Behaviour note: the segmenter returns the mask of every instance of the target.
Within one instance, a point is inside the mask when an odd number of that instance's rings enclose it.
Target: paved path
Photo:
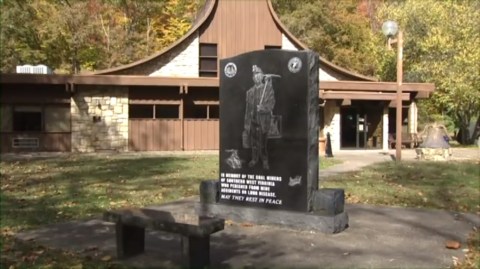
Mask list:
[[[359,170],[364,167],[376,163],[390,161],[394,161],[395,150],[391,150],[387,152],[378,150],[361,151],[357,150],[343,150],[336,153],[334,151],[334,158],[342,161],[342,163],[326,169],[322,169],[320,172],[320,178],[322,178],[340,173]],[[472,159],[480,161],[480,148],[453,148],[450,160],[454,161],[467,160],[472,160]],[[417,156],[414,149],[404,149],[402,152],[402,161],[418,161]]]

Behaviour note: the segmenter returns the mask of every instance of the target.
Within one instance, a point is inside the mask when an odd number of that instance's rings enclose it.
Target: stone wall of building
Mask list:
[[[330,137],[333,151],[340,150],[340,139],[341,141],[340,132],[341,127],[340,122],[340,108],[335,100],[327,100],[324,107],[324,120],[323,137],[327,138],[327,133],[330,133]]]
[[[115,86],[92,86],[77,86],[71,100],[72,138],[72,152],[89,152],[112,151],[124,152],[128,150],[128,88]]]
[[[287,50],[298,50],[298,49],[290,40],[286,35],[282,33],[282,49]]]
[[[168,76],[173,77],[177,76],[188,77],[199,77],[199,40],[198,33],[194,33],[193,35],[185,40],[181,44],[165,54],[159,64],[160,65],[159,69],[150,74],[149,76]]]

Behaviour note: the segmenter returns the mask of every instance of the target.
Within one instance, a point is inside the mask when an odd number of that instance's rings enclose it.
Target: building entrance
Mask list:
[[[341,108],[341,142],[340,146],[344,149],[372,149],[381,148],[382,124],[382,115],[383,107],[381,103],[370,104],[359,104]]]

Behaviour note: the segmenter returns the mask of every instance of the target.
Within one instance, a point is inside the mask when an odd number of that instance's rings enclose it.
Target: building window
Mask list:
[[[218,119],[219,117],[219,106],[217,105],[209,105],[209,119]]]
[[[218,63],[217,44],[211,44],[201,43],[200,45],[199,58],[199,76],[202,77],[217,77],[218,71]]]
[[[17,107],[14,107],[13,116],[13,131],[18,131],[22,132],[24,131],[41,132],[43,128],[42,127],[42,108],[33,106],[21,106]]]
[[[178,119],[179,117],[179,105],[155,105],[155,118],[172,119]]]
[[[153,105],[130,105],[129,110],[129,118],[149,118],[149,119],[153,118]]]
[[[205,119],[208,117],[207,112],[208,114],[207,106],[205,105],[192,105],[194,106],[190,106],[186,107],[185,112],[185,118],[200,119]]]
[[[179,105],[162,105],[144,104],[146,105],[140,104],[136,104],[134,105],[130,105],[129,110],[129,118],[134,119],[179,119]]]
[[[48,133],[69,132],[71,131],[71,127],[70,104],[40,105],[31,105],[19,106],[2,104],[0,109],[1,119],[1,132],[44,132]]]

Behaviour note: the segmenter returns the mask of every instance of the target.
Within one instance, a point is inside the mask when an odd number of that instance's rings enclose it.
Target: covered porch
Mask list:
[[[329,132],[333,150],[352,149],[377,149],[388,150],[392,145],[392,140],[396,130],[395,118],[396,96],[397,84],[393,82],[369,82],[347,81],[320,81],[320,98],[324,100],[321,110],[320,135],[321,141],[325,139]],[[413,143],[412,138],[417,134],[417,113],[416,100],[423,98],[428,98],[434,89],[434,85],[427,83],[405,83],[401,85],[402,115],[402,137],[405,143]]]

